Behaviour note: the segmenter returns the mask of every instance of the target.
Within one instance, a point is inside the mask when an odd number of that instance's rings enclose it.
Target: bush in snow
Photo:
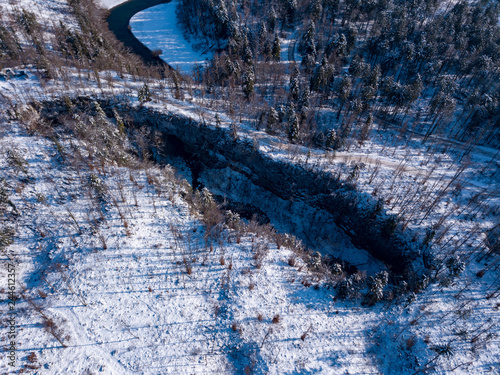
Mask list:
[[[465,268],[465,263],[457,256],[452,256],[446,260],[445,264],[449,271],[451,277],[457,277]]]
[[[15,230],[13,228],[5,227],[0,229],[0,250],[2,250],[3,251],[6,247],[10,245],[14,242],[13,238],[15,234]]]
[[[138,94],[138,98],[139,102],[141,105],[147,102],[151,101],[151,93],[147,84],[145,82],[143,86],[139,91]]]
[[[338,297],[342,299],[354,298],[358,297],[361,288],[363,283],[363,275],[358,272],[339,282],[336,287]]]
[[[341,275],[343,271],[342,272],[342,268],[341,264],[337,263],[334,263],[331,267],[331,273],[336,276]]]
[[[365,296],[365,303],[369,305],[373,305],[379,301],[383,298],[383,291],[388,282],[388,273],[385,271],[381,271],[374,277],[370,277],[368,283],[369,287],[369,291]]]
[[[21,154],[15,150],[11,149],[9,149],[6,154],[9,164],[15,168],[18,172],[22,172],[25,174],[29,173],[28,172],[28,164],[27,162]]]
[[[207,188],[203,188],[200,196],[201,200],[202,209],[207,209],[211,207],[214,203],[213,197],[209,190]]]
[[[453,355],[453,348],[452,348],[450,343],[445,344],[437,345],[431,347],[431,351],[432,350],[436,352],[438,356],[442,356],[443,355],[449,357]]]
[[[92,172],[89,177],[89,185],[94,192],[101,201],[105,201],[105,197],[107,192],[107,188],[103,181],[96,175]]]
[[[218,236],[222,228],[221,224],[225,223],[224,222],[224,216],[209,190],[207,188],[203,188],[201,192],[197,191],[194,196],[194,201],[198,206],[203,216],[203,221],[207,229],[206,236]]]
[[[314,254],[309,257],[308,262],[311,267],[315,269],[319,269],[320,268],[322,263],[322,259],[321,255],[317,250]]]
[[[241,220],[240,215],[229,210],[226,213],[226,223],[230,229],[239,229],[241,224]]]

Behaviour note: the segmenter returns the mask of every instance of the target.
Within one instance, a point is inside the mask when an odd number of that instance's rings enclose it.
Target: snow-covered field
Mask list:
[[[216,242],[207,241],[202,223],[178,194],[184,189],[171,170],[152,167],[119,168],[111,166],[92,166],[88,146],[76,144],[70,139],[58,144],[37,136],[31,136],[13,122],[0,141],[2,153],[1,168],[9,201],[16,207],[16,239],[3,261],[14,264],[17,279],[16,292],[23,295],[16,305],[18,358],[16,369],[33,367],[40,374],[101,373],[110,374],[188,374],[261,373],[280,374],[284,371],[328,373],[335,369],[343,373],[377,373],[367,352],[366,332],[375,326],[377,310],[359,309],[348,303],[334,304],[329,286],[319,282],[299,258],[293,267],[288,264],[293,252],[252,233],[239,234],[227,228]],[[12,154],[25,161],[23,169],[12,163]],[[82,156],[75,158],[66,153],[72,149]],[[8,372],[12,369],[4,361],[1,370]],[[1,280],[6,279],[6,270],[2,267]]]

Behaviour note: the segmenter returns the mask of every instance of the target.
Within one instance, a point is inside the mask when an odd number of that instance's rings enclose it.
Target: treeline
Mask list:
[[[176,11],[186,33],[195,36],[217,52],[210,64],[197,78],[212,92],[228,97],[252,101],[253,116],[271,132],[281,132],[292,141],[314,142],[322,147],[332,140],[331,130],[335,130],[335,144],[339,147],[344,143],[341,138],[356,134],[361,141],[368,136],[367,124],[372,122],[374,117],[422,132],[426,138],[438,132],[457,139],[498,145],[500,126],[500,31],[499,24],[500,6],[497,1],[483,0],[474,2],[434,0],[274,0],[270,1],[216,0],[182,0]],[[278,66],[282,56],[286,56],[293,66]],[[332,110],[336,116],[325,117],[324,110]],[[294,67],[295,50],[301,55]],[[335,123],[333,128],[325,128],[324,122]]]

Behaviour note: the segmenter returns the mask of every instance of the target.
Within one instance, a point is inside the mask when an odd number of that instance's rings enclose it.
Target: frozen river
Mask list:
[[[159,57],[173,67],[185,73],[191,72],[196,65],[203,64],[208,56],[194,50],[191,44],[184,38],[181,30],[177,22],[175,10],[178,0],[172,2],[155,6],[144,10],[132,17],[130,24],[133,35],[152,51],[159,50],[163,51]]]

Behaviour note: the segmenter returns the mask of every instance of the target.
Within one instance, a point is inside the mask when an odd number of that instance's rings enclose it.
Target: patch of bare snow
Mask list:
[[[110,9],[123,3],[127,2],[129,0],[96,0],[97,4],[106,9]]]

